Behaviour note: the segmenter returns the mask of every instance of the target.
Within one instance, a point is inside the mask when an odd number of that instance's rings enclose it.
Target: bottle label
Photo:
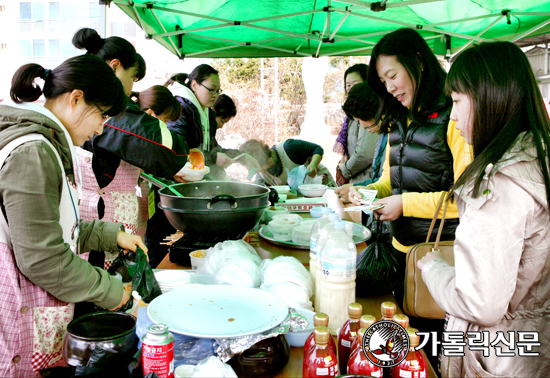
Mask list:
[[[310,239],[310,253],[316,255],[316,239],[312,237]]]
[[[172,378],[174,373],[174,341],[164,345],[155,345],[155,346],[143,344],[142,351],[142,359],[144,376],[154,371],[158,376],[163,377]]]
[[[349,348],[351,346],[351,342],[348,340],[346,340],[342,339],[341,342],[342,345]]]
[[[399,377],[406,378],[412,378],[412,372],[405,370],[400,370],[399,375]]]
[[[329,369],[327,368],[317,368],[317,375],[320,376],[328,376],[329,372]]]
[[[356,257],[346,259],[340,258],[334,258],[321,256],[322,264],[322,272],[325,277],[340,278],[350,278],[356,275]]]
[[[381,370],[373,371],[372,371],[369,373],[371,377],[382,377],[382,370],[380,369]]]

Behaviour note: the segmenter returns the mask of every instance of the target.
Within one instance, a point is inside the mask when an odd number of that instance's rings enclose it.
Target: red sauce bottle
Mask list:
[[[428,373],[428,365],[426,359],[420,350],[416,351],[414,350],[419,344],[420,340],[420,336],[416,335],[417,329],[411,328],[406,328],[410,339],[410,348],[407,357],[398,365],[392,368],[392,377],[396,378],[400,377],[421,378],[426,378]]]
[[[317,327],[321,326],[328,327],[329,319],[328,315],[324,313],[316,313],[314,316],[314,326]],[[308,337],[304,345],[304,353],[311,348],[315,346],[314,331]],[[329,339],[327,347],[333,350],[336,355],[337,352],[337,347],[333,337],[331,336]]]
[[[382,377],[383,373],[382,368],[375,365],[367,358],[364,352],[360,346],[354,350],[351,354],[348,361],[347,368],[347,374],[355,374],[368,376],[373,377]],[[363,340],[363,336],[367,330],[367,328],[361,328],[358,332],[358,337],[357,337],[359,345],[362,345]]]
[[[370,326],[376,322],[376,318],[374,316],[370,315],[363,315],[360,319],[360,328],[365,330],[369,328]],[[361,345],[359,341],[359,334],[358,336],[353,342],[351,348],[351,353],[353,353],[357,347],[360,347]]]
[[[381,320],[393,320],[394,316],[395,316],[397,307],[395,303],[387,301],[388,302],[383,302],[381,306],[381,312],[382,316]]]
[[[362,315],[363,309],[361,304],[355,302],[348,305],[348,310],[349,320],[345,322],[340,331],[338,339],[338,354],[340,371],[344,372],[346,369],[349,357],[351,353],[351,346],[356,337],[360,327],[360,319]]]
[[[330,338],[332,338],[327,327],[320,326],[314,330],[315,346],[308,351],[304,350],[303,371],[303,378],[320,378],[335,377],[339,375],[338,362],[335,352],[327,347]]]

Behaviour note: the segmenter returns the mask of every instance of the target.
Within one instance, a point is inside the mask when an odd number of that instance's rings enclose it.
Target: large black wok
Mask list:
[[[183,232],[189,237],[211,238],[216,240],[239,239],[257,224],[268,205],[269,189],[263,186],[249,183],[218,181],[201,181],[201,182],[172,185],[171,189],[166,187],[159,190],[160,200],[158,207],[163,210],[172,226]],[[181,196],[174,194],[173,190],[177,191]]]

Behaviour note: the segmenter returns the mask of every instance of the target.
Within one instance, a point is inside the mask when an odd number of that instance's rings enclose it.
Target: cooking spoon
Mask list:
[[[143,178],[154,185],[160,188],[168,188],[171,192],[175,194],[179,197],[183,197],[183,195],[176,190],[171,186],[166,184],[159,180],[158,180],[151,176],[143,172],[139,175]]]

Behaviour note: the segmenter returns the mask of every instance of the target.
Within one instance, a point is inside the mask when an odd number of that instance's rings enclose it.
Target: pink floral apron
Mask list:
[[[144,237],[146,231],[148,216],[148,203],[149,187],[147,182],[139,179],[141,169],[122,160],[111,183],[104,188],[100,188],[92,168],[93,153],[77,147],[77,154],[82,175],[82,197],[80,203],[80,217],[88,222],[99,218],[97,206],[101,197],[105,206],[104,215],[101,221],[119,223],[124,225],[126,232]],[[104,269],[108,269],[115,256],[106,257]]]
[[[65,365],[62,355],[63,338],[68,324],[73,318],[74,305],[59,300],[46,291],[35,285],[18,269],[13,252],[9,227],[1,211],[0,214],[0,299],[0,372],[1,377],[32,377],[39,376],[38,371],[45,368]],[[69,244],[74,253],[78,253],[78,195],[75,184],[70,182],[66,176],[60,157],[54,147],[40,134],[29,134],[14,140],[0,150],[0,169],[8,155],[19,145],[32,140],[43,140],[52,148],[62,169],[64,183],[60,205],[60,224],[63,230],[63,236],[65,243]],[[76,173],[79,167],[75,166]],[[73,177],[78,178],[78,173]]]

